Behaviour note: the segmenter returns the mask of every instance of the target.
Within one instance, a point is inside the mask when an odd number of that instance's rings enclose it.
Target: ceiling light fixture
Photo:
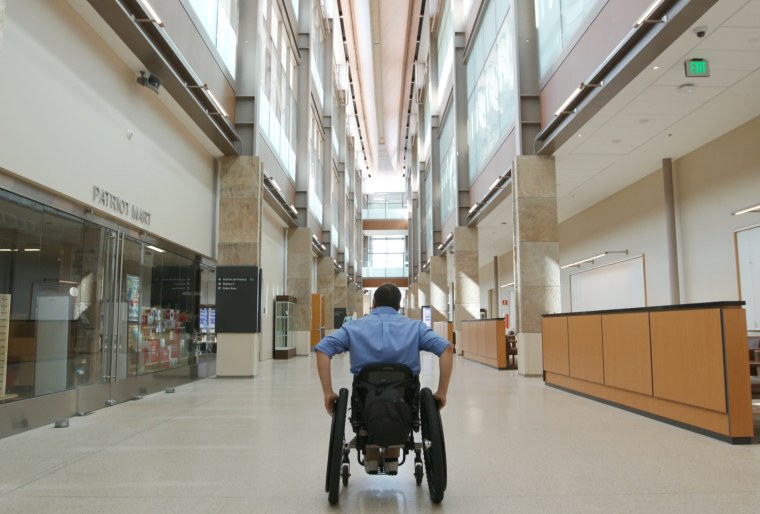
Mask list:
[[[644,24],[655,23],[663,23],[667,21],[667,16],[657,19],[650,19],[650,16],[663,4],[664,0],[655,0],[644,12],[637,20],[634,25],[635,28],[637,28]]]
[[[624,250],[620,251],[606,251],[597,255],[574,262],[560,267],[560,269],[565,269],[571,267],[580,267],[581,264],[588,262],[593,262],[598,259],[610,254],[628,254],[628,250]]]
[[[163,21],[159,17],[151,5],[147,0],[137,0],[143,9],[149,17],[145,19],[139,19],[135,18],[133,21],[143,23],[154,23],[158,26],[163,27],[164,25]]]
[[[577,112],[577,108],[575,107],[571,109],[569,107],[585,89],[589,88],[593,88],[605,86],[603,81],[600,81],[596,83],[589,83],[581,82],[578,88],[572,92],[570,96],[564,101],[554,114],[555,117],[557,117],[561,114],[569,114]]]
[[[735,215],[740,215],[751,212],[760,213],[760,204],[756,204],[756,205],[749,207],[745,208],[732,212],[732,215],[737,216]]]
[[[439,244],[438,248],[441,252],[442,251],[453,241],[453,233],[449,233],[442,243]]]
[[[166,251],[162,249],[152,245],[147,245],[147,248],[155,251],[160,253],[164,253]]]
[[[503,285],[499,287],[501,288],[510,287],[515,285],[515,282],[511,282]]]
[[[208,111],[207,109],[207,114],[212,115],[220,115],[229,118],[228,114],[213,94],[209,88],[207,84],[192,85],[186,83],[185,87],[189,89],[200,89],[204,91],[208,99],[212,104],[217,111]]]

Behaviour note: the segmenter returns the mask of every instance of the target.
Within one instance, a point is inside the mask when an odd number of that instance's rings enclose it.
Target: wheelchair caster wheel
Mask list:
[[[422,484],[424,472],[423,474],[423,464],[420,462],[416,462],[415,465],[415,469],[414,474],[417,486],[419,486]]]
[[[349,463],[345,462],[343,462],[341,468],[341,472],[342,482],[344,487],[348,485],[348,483],[350,475],[350,467]]]

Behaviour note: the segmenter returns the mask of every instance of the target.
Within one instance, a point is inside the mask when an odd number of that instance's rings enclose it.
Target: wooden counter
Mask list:
[[[464,358],[472,360],[500,369],[507,369],[507,345],[504,324],[504,320],[500,318],[481,320],[467,320],[462,323],[461,341],[457,344]]]
[[[546,315],[542,319],[543,330],[544,379],[546,384],[588,396],[736,443],[749,443],[754,434],[753,427],[745,312],[741,302],[720,302],[622,310]]]

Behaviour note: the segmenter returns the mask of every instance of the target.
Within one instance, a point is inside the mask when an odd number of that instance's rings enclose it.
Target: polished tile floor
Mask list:
[[[329,507],[324,485],[330,419],[324,411],[313,356],[262,363],[260,376],[252,380],[211,378],[177,388],[174,394],[162,393],[95,412],[87,417],[71,418],[70,428],[45,427],[0,440],[0,513],[263,513],[314,512],[595,513],[677,513],[760,513],[760,445],[735,446],[545,386],[540,379],[519,377],[514,371],[498,371],[457,358],[447,406],[442,412],[448,451],[448,489],[440,507],[430,503],[426,485],[416,487],[409,462],[400,468],[397,477],[369,476],[354,462],[349,487],[341,489],[339,506]],[[333,374],[337,387],[350,384],[346,357],[334,358]],[[436,385],[437,361],[432,356],[423,360],[422,384]]]

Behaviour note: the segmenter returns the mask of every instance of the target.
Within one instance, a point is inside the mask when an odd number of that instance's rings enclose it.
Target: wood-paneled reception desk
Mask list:
[[[508,364],[506,337],[503,318],[479,320],[465,320],[462,324],[461,340],[458,344],[457,350],[461,352],[464,358],[472,360],[500,369],[506,369]]]
[[[749,443],[753,435],[753,426],[745,313],[742,302],[716,302],[617,310],[544,315],[542,320],[544,373],[545,384],[588,396],[736,443]]]

